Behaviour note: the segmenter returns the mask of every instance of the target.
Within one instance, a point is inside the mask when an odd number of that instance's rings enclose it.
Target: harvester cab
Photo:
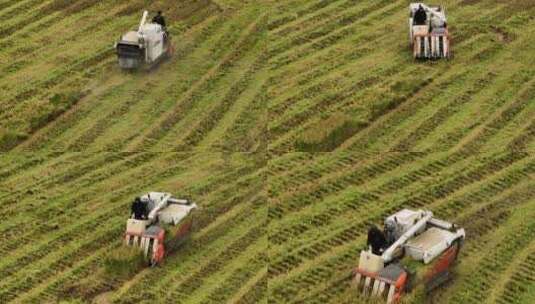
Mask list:
[[[434,218],[431,211],[404,209],[387,218],[384,223],[385,227],[384,232],[377,230],[384,235],[377,236],[376,227],[368,233],[368,250],[361,251],[358,267],[353,271],[353,286],[367,297],[386,298],[387,303],[395,303],[399,301],[403,293],[408,292],[409,286],[423,285],[427,293],[451,278],[451,270],[465,237],[465,230],[457,227],[453,224]]]
[[[175,249],[187,238],[190,233],[193,222],[193,211],[197,209],[197,205],[189,200],[173,198],[170,193],[156,192],[150,192],[136,199],[132,205],[131,217],[127,221],[126,225],[125,242],[127,246],[139,247],[143,252],[150,265],[156,265],[162,261],[166,253]],[[139,212],[141,206],[143,211]]]
[[[411,3],[409,7],[409,22],[410,44],[412,48],[414,58],[421,59],[431,59],[450,58],[451,51],[450,48],[450,37],[447,26],[447,22],[445,10],[442,6],[428,6],[423,3]]]
[[[169,33],[160,24],[147,22],[148,12],[144,11],[139,27],[136,31],[130,31],[125,34],[115,43],[115,47],[118,58],[119,65],[122,69],[131,70],[144,66],[150,67],[160,61],[164,58],[171,55],[172,47]]]

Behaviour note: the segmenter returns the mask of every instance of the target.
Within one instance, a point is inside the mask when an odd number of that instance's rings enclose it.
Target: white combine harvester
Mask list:
[[[136,199],[132,205],[132,211],[131,216],[127,221],[126,226],[125,241],[126,245],[137,247],[144,251],[144,254],[150,265],[154,265],[160,263],[166,254],[177,248],[190,234],[193,221],[194,210],[197,209],[197,205],[189,200],[173,198],[170,193],[156,192],[151,192]]]
[[[131,70],[143,66],[151,67],[162,59],[171,55],[172,50],[172,46],[170,42],[170,36],[160,24],[152,23],[147,23],[148,12],[144,11],[139,27],[137,31],[130,31],[123,35],[115,44],[116,52],[118,57],[119,65],[122,69]]]
[[[421,210],[416,211],[404,209],[386,219],[384,232],[376,228],[369,229],[368,238],[369,249],[361,252],[358,266],[353,273],[353,286],[368,296],[379,298],[386,298],[387,303],[395,303],[399,301],[403,293],[409,292],[414,287],[422,284],[425,288],[425,292],[429,292],[451,278],[451,270],[465,237],[464,229],[459,229],[453,224],[434,218],[432,212]]]
[[[411,3],[409,8],[410,14],[409,20],[410,44],[412,47],[414,58],[421,59],[431,59],[450,58],[451,51],[450,48],[450,37],[447,26],[447,22],[445,10],[442,6],[428,6],[423,3]],[[419,18],[425,15],[425,18]]]

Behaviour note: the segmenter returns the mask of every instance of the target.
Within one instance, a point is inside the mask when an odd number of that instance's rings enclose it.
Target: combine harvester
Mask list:
[[[173,198],[170,193],[155,192],[151,192],[138,198],[133,202],[131,217],[127,221],[126,225],[125,242],[127,246],[139,247],[144,253],[145,257],[152,266],[160,263],[166,254],[171,252],[186,240],[190,233],[193,222],[193,211],[197,209],[197,205],[189,200]]]
[[[120,68],[127,70],[133,70],[143,66],[150,68],[165,58],[171,56],[172,48],[170,36],[166,30],[159,24],[153,23],[147,23],[148,12],[144,11],[139,27],[137,31],[130,31],[125,34],[116,42],[115,46]]]
[[[442,6],[428,6],[422,3],[411,3],[409,8],[410,14],[409,20],[410,42],[413,52],[414,59],[431,59],[450,58],[451,51],[450,48],[450,36],[448,31],[445,10]]]
[[[368,231],[368,241],[369,249],[361,252],[358,266],[353,273],[353,286],[366,295],[375,298],[386,298],[387,303],[398,303],[403,293],[409,292],[415,287],[423,285],[427,294],[451,278],[451,271],[465,237],[465,229],[459,229],[453,224],[434,218],[432,212],[420,210],[416,211],[405,209],[392,215],[386,219],[384,232],[374,227]]]

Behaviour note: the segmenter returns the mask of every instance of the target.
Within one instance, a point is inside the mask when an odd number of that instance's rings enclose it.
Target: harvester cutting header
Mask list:
[[[124,69],[136,69],[145,64],[149,68],[164,58],[171,55],[172,49],[170,36],[166,29],[165,22],[160,11],[153,19],[151,23],[147,22],[148,12],[144,12],[137,31],[130,31],[125,34],[116,42],[115,47],[119,62],[119,66]]]
[[[193,222],[193,211],[198,208],[196,204],[186,199],[179,199],[172,197],[171,193],[155,192],[150,192],[140,197],[137,197],[132,204],[131,209],[131,216],[127,221],[126,226],[125,241],[126,245],[140,248],[151,266],[160,263],[163,259],[165,254],[177,248],[187,237],[190,233]]]
[[[421,210],[416,211],[404,209],[387,218],[384,223],[384,232],[373,226],[368,232],[368,243],[369,249],[361,252],[358,266],[354,271],[354,286],[368,296],[387,299],[387,303],[393,303],[398,302],[403,293],[410,292],[414,286],[423,285],[425,292],[429,292],[451,278],[451,270],[465,237],[465,230],[450,223],[434,218],[432,212]]]
[[[450,48],[450,36],[448,31],[445,10],[442,6],[428,6],[423,3],[411,3],[409,9],[410,16],[409,19],[410,43],[412,47],[414,58],[421,59],[431,59],[450,58],[451,51]]]

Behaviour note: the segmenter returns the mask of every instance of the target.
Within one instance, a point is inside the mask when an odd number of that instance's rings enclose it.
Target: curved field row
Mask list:
[[[510,215],[504,213],[503,208],[507,208],[508,203],[511,202],[515,205],[521,202],[524,204],[533,197],[533,192],[525,192],[520,195],[512,195],[500,197],[478,210],[476,213],[468,212],[464,214],[464,219],[458,219],[457,221],[469,230],[473,241],[466,243],[462,259],[469,259],[470,256],[481,257],[481,252],[485,252],[497,244],[489,241],[491,240],[497,240],[496,236],[498,228],[507,225],[509,226],[518,224],[515,219],[511,219]],[[363,299],[358,297],[353,289],[349,288],[347,274],[347,270],[340,269],[335,275],[339,278],[331,284],[327,285],[333,290],[323,295],[323,290],[307,295],[307,300],[314,299],[312,302],[317,303],[322,301],[330,303],[343,302],[352,303],[360,301],[365,302]],[[455,290],[454,286],[448,286],[447,290],[440,291],[431,298],[426,300],[442,303],[439,299]],[[462,274],[456,273],[455,281],[462,281],[467,279]],[[425,299],[407,301],[418,303],[424,301]],[[514,234],[509,234],[508,239],[515,239]],[[498,203],[502,209],[494,209]],[[449,303],[448,299],[443,299],[444,303]],[[465,267],[459,266],[459,272]],[[479,248],[473,251],[474,245]],[[351,257],[349,253],[345,257],[347,258]],[[468,251],[472,252],[469,254],[464,254]],[[478,221],[474,221],[474,219],[482,219]],[[336,294],[333,298],[332,294]],[[501,242],[498,239],[497,243]],[[344,263],[342,259],[341,263]]]
[[[291,223],[296,221],[294,220],[299,218],[302,224],[296,224],[294,230],[290,229],[290,233],[301,235],[299,239],[291,238],[294,240],[299,240],[299,243],[305,243],[308,238],[301,227],[302,227],[304,223],[310,223],[307,225],[312,225],[315,227],[320,227],[319,230],[320,234],[323,235],[325,231],[332,231],[332,228],[328,227],[323,227],[326,223],[330,223],[334,221],[329,219],[332,215],[337,214],[343,214],[349,212],[350,208],[344,211],[344,209],[340,209],[339,200],[333,198],[332,202],[324,201],[326,202],[321,204],[318,202],[314,203],[314,205],[319,206],[332,206],[332,211],[318,209],[318,207],[315,208],[318,213],[317,219],[311,220],[313,219],[308,220],[300,214],[295,215],[295,218],[292,222],[292,218],[287,221]],[[466,158],[466,153],[470,151],[470,150],[465,149],[464,152],[459,153],[450,155],[449,157],[447,153],[440,153],[446,156],[445,161],[446,161],[445,166],[450,166],[455,162],[460,160]],[[361,193],[356,195],[361,195],[361,200],[364,199],[363,204],[376,204],[378,197],[372,192],[367,189]],[[429,207],[429,202],[416,197],[407,201],[407,206],[416,207]],[[532,178],[533,172],[531,168],[531,173],[521,175],[517,175],[516,179],[509,179],[505,185],[513,185],[517,182],[520,182],[524,179],[528,179]],[[281,232],[289,233],[288,232],[287,228],[282,231],[270,231],[270,239],[276,242],[280,240]],[[384,185],[390,185],[385,188],[383,187],[385,190],[394,191],[400,191],[404,188],[399,188],[399,184],[395,183],[388,183]],[[421,177],[421,173],[416,175],[412,178],[405,177],[399,180],[401,181],[408,182],[413,182],[415,178]],[[356,212],[361,212],[366,213],[366,211],[361,208],[367,205],[358,205],[353,208]],[[483,193],[488,192],[488,196],[493,196],[493,191],[497,188],[490,188],[490,190],[483,187]],[[454,182],[454,180],[452,185],[458,184],[459,186],[467,182],[461,179],[459,180]],[[448,195],[448,192],[444,193],[444,190],[440,190],[437,192],[440,198],[442,196]],[[454,208],[458,211],[462,208],[458,201],[456,201]],[[296,243],[292,244],[292,243],[287,244],[283,242],[283,244],[288,245],[289,248],[295,248]],[[278,221],[272,222],[271,227],[276,227],[280,224]],[[290,263],[290,265],[296,262],[296,260],[291,261],[287,259],[285,263]],[[441,188],[442,187],[434,188],[430,189],[431,193]],[[409,193],[418,193],[418,190],[415,189],[410,191]],[[270,262],[270,267],[276,267],[277,264]],[[284,278],[282,281],[285,287],[288,282]],[[297,189],[293,189],[288,193],[295,193]],[[343,228],[343,223],[340,223],[338,220],[333,222],[340,224]],[[362,230],[365,230],[365,225],[358,227]],[[313,235],[312,234],[311,239],[315,239],[318,237]],[[274,256],[277,256],[276,250],[274,248]],[[319,294],[315,294],[321,299],[325,299],[325,297],[319,297]],[[502,186],[505,184],[502,182],[497,185]],[[337,279],[334,284],[341,283]],[[287,200],[276,200],[280,202],[284,202]],[[316,184],[323,184],[323,182],[316,182]],[[480,157],[477,153],[475,157]],[[283,255],[287,257],[287,252]],[[334,285],[329,285],[334,289]],[[318,159],[325,158],[323,157],[318,157]],[[534,167],[531,165],[526,168]],[[462,169],[458,172],[464,172]],[[393,211],[390,208],[388,212]],[[321,200],[321,196],[317,198]],[[349,202],[351,207],[351,199]],[[375,220],[380,220],[379,217]],[[335,241],[331,246],[337,242]],[[280,251],[285,252],[287,251],[283,250]],[[479,184],[476,186],[481,187]],[[313,299],[312,297],[307,300]],[[423,198],[426,196],[420,196]],[[292,292],[288,293],[292,295]],[[500,190],[499,186],[497,189]],[[447,182],[450,184],[452,182]],[[302,190],[298,192],[299,194]],[[271,212],[272,207],[270,207]],[[343,231],[348,231],[347,229]],[[475,175],[476,178],[478,175]],[[520,135],[521,137],[524,135]],[[513,141],[517,139],[513,139]],[[341,187],[342,189],[345,187]],[[312,198],[315,196],[311,196]],[[314,250],[318,250],[318,248]],[[285,218],[281,219],[284,220]]]
[[[78,192],[76,197],[69,196],[69,200],[62,199],[61,197],[51,197],[51,199],[63,209],[69,210],[69,213],[65,215],[63,210],[59,209],[59,216],[55,221],[44,226],[38,227],[46,230],[39,232],[44,232],[48,229],[51,230],[56,221],[62,223],[64,227],[66,227],[73,215],[82,216],[97,215],[92,209],[84,210],[78,210],[76,203],[90,197],[88,193],[89,191]],[[48,204],[47,208],[41,208],[40,213],[33,215],[36,219],[41,218],[46,218],[58,213],[58,206]],[[125,179],[125,176],[117,176],[116,174],[112,177],[107,177],[103,182],[99,182],[98,178],[102,176],[90,177],[93,184],[88,190],[92,190],[96,186],[103,186],[108,183],[112,182],[116,179]],[[163,168],[155,172],[154,173],[154,177],[145,173],[145,182],[150,179],[158,176],[162,177],[171,174],[175,171],[174,167],[168,168],[163,167]],[[151,168],[155,169],[159,166],[153,162],[145,164],[136,167],[137,174],[146,170],[146,168]],[[172,157],[167,157],[163,159],[170,163],[178,161],[183,161],[188,160]],[[24,237],[21,241],[20,239],[13,245],[17,245],[22,252],[28,254],[27,250],[22,250],[21,246],[24,244]],[[125,188],[124,191],[128,191],[138,186],[134,183]],[[121,170],[127,172],[131,171],[127,168],[116,168],[115,169]],[[29,230],[31,226],[27,225],[22,231]],[[29,233],[29,236],[36,237],[35,230],[33,233]],[[84,183],[78,182],[79,187],[85,187]],[[238,175],[245,173],[241,171],[233,173]],[[136,178],[135,174],[134,176],[127,176],[128,179]],[[26,212],[27,216],[32,216],[31,212]],[[113,197],[109,199],[113,201],[117,199]],[[229,175],[225,175],[223,178],[229,178]],[[12,252],[11,256],[15,256],[15,252]],[[47,194],[41,192],[40,195]],[[158,160],[161,164],[162,159]],[[18,238],[22,237],[19,233]],[[75,170],[78,168],[72,168]],[[60,189],[54,189],[57,191]],[[15,218],[14,221],[16,225]]]
[[[269,272],[272,276],[270,287],[270,293],[277,302],[289,302],[298,301],[300,293],[304,296],[309,293],[313,293],[317,296],[322,292],[314,293],[315,288],[324,288],[328,283],[349,285],[348,273],[357,261],[358,250],[351,244],[361,244],[367,225],[381,221],[383,217],[402,206],[417,208],[428,208],[447,218],[458,216],[467,211],[465,206],[475,206],[476,202],[484,202],[502,192],[505,193],[517,183],[524,184],[524,189],[534,186],[529,180],[533,178],[533,161],[521,161],[515,165],[516,169],[507,169],[508,173],[500,173],[493,178],[485,177],[487,170],[503,170],[499,160],[491,158],[485,161],[490,163],[486,166],[476,167],[473,175],[458,175],[466,170],[461,167],[457,170],[442,172],[429,181],[429,177],[420,182],[424,188],[430,183],[437,185],[427,191],[423,191],[416,188],[385,187],[392,182],[387,182],[378,188],[391,189],[398,198],[385,196],[388,192],[367,191],[363,192],[342,192],[339,198],[334,197],[330,200],[321,200],[316,203],[317,221],[301,217],[302,223],[308,226],[307,230],[295,230],[292,234],[300,236],[281,243],[283,247],[275,246],[270,249],[271,256]],[[270,230],[280,224],[271,220],[269,238],[278,237],[279,232]],[[322,290],[328,294],[317,299],[327,298],[336,299],[336,288],[332,290]],[[350,209],[340,209],[344,200],[349,204],[358,203],[357,207]],[[521,198],[524,203],[533,198],[533,192],[529,191]],[[463,166],[470,166],[475,160],[468,160]],[[317,209],[321,207],[332,208],[333,211]],[[470,193],[470,191],[476,191],[469,196],[463,197],[464,193]],[[464,176],[469,177],[475,181],[468,182]],[[377,208],[387,208],[376,214]],[[511,192],[519,191],[518,186]],[[508,157],[504,157],[506,167]],[[340,273],[345,266],[345,274]],[[449,210],[448,214],[440,210]],[[345,277],[346,283],[340,283]],[[394,206],[387,202],[395,202]],[[478,252],[485,251],[481,247]],[[471,243],[475,242],[473,235]],[[461,195],[458,199],[454,195]],[[435,204],[432,200],[439,200]]]
[[[124,83],[124,79],[119,78],[117,79],[108,79],[105,85],[88,97],[79,101],[75,107],[57,119],[48,126],[38,132],[31,138],[20,146],[24,149],[46,148],[47,145],[57,146],[61,145],[65,137],[64,133],[77,124],[80,124],[80,120],[88,116],[87,111],[91,111],[94,107],[94,103],[103,100],[110,98],[121,92],[130,93],[138,91],[140,92],[136,100],[129,96],[129,100],[138,101],[142,95],[148,93],[147,89],[135,88],[139,85],[135,83],[129,86]],[[193,49],[200,43],[208,38],[212,31],[220,25],[222,21],[219,17],[209,18],[208,20],[191,29],[191,35],[186,32],[183,47],[178,49],[177,53]],[[83,132],[81,137],[77,136],[79,143],[84,143],[93,139],[95,132],[88,133],[93,130],[90,127],[88,131]],[[101,116],[96,122],[102,122],[106,124],[110,124],[110,120],[103,120]],[[118,105],[114,103],[102,103],[103,106],[113,107]],[[129,104],[119,104],[124,109],[128,110]],[[131,77],[135,80],[143,77]],[[95,123],[95,120],[89,120],[90,123]],[[108,118],[114,117],[110,114]],[[100,112],[104,110],[100,108]]]
[[[402,208],[424,208],[432,210],[441,218],[456,222],[467,228],[467,241],[460,260],[458,278],[428,299],[408,297],[407,303],[449,303],[453,301],[480,303],[507,302],[506,298],[529,304],[531,284],[524,276],[520,284],[509,283],[512,273],[520,273],[533,242],[531,230],[524,230],[522,236],[512,233],[530,218],[515,209],[527,210],[533,207],[533,157],[532,108],[533,70],[526,55],[532,51],[529,41],[533,36],[532,18],[527,17],[534,8],[530,6],[449,1],[446,5],[454,38],[455,57],[448,62],[414,63],[405,47],[406,15],[390,1],[385,8],[358,19],[359,12],[371,3],[346,1],[295,1],[280,8],[283,13],[268,24],[271,45],[268,116],[269,147],[272,158],[268,164],[269,221],[268,236],[269,243],[268,296],[272,303],[367,303],[350,286],[350,272],[358,261],[358,251],[364,247],[367,228],[372,224],[380,225],[384,217]],[[363,126],[334,148],[334,153],[299,154],[296,143],[305,131],[323,128],[321,121],[340,112],[364,122]],[[491,269],[485,261],[495,260],[491,252],[500,252],[500,242],[491,239],[509,240],[504,249],[519,243],[515,263],[509,264],[511,257],[496,253],[504,265],[486,284],[472,277],[464,265]],[[519,296],[514,298],[505,286],[519,290]],[[496,289],[488,299],[487,292]]]
[[[190,195],[197,200],[203,211],[198,217],[197,226],[201,236],[204,227],[221,216],[220,229],[211,229],[198,244],[202,245],[220,238],[220,233],[233,227],[232,217],[224,219],[226,213],[247,203],[251,198],[258,197],[262,179],[255,164],[254,156],[238,156],[223,161],[214,154],[192,161],[192,155],[164,154],[135,155],[120,160],[115,166],[104,168],[95,167],[89,170],[83,166],[78,166],[67,157],[60,156],[60,161],[51,158],[42,165],[50,164],[50,168],[60,168],[58,175],[72,174],[77,175],[72,183],[35,184],[31,172],[20,172],[11,178],[17,181],[15,186],[24,187],[28,183],[33,184],[31,193],[26,191],[19,201],[29,205],[38,196],[48,197],[49,204],[24,213],[26,217],[43,218],[39,221],[33,221],[31,226],[18,225],[18,235],[2,235],[8,238],[2,245],[11,243],[12,236],[17,247],[5,248],[6,259],[3,258],[0,272],[3,276],[1,297],[3,302],[12,300],[54,298],[77,296],[89,299],[106,290],[119,287],[123,282],[107,282],[103,277],[95,276],[101,268],[98,257],[105,253],[105,249],[117,246],[120,242],[124,221],[124,216],[128,211],[128,199],[147,188],[166,189],[184,195]],[[88,289],[75,289],[75,295],[64,289],[72,283],[74,278],[81,278],[86,276]],[[256,274],[256,270],[233,279],[236,287],[226,295],[231,297],[241,284]],[[263,253],[265,244],[261,242],[255,245],[256,250]],[[262,203],[249,205],[262,213]],[[240,231],[248,233],[251,226],[243,226]],[[230,233],[226,238],[237,239],[236,235]],[[87,162],[99,162],[99,158],[95,157]],[[248,212],[247,208],[241,208],[239,214]],[[86,186],[83,180],[94,181]],[[81,191],[65,190],[73,187]],[[91,234],[83,233],[89,229],[93,230]],[[232,184],[227,183],[228,178],[234,180]],[[116,172],[111,176],[106,176],[108,172]],[[64,193],[58,197],[53,193]],[[81,176],[80,171],[87,172]],[[90,277],[94,280],[90,285]],[[260,237],[264,234],[254,234]]]
[[[324,17],[308,22],[304,21],[287,31],[273,30],[269,41],[294,41],[283,48],[290,54],[295,54],[296,65],[280,65],[278,56],[270,58],[272,73],[269,112],[270,149],[280,152],[296,150],[295,143],[304,131],[322,124],[322,119],[336,113],[347,113],[367,125],[345,144],[341,148],[351,147],[356,143],[364,142],[366,148],[375,151],[397,150],[412,151],[413,138],[421,139],[424,131],[431,135],[447,133],[447,137],[438,138],[438,142],[429,141],[425,148],[417,146],[420,151],[430,146],[434,149],[444,149],[461,139],[467,126],[457,126],[457,130],[451,130],[449,120],[462,115],[463,120],[470,112],[464,108],[492,112],[499,103],[490,104],[486,97],[497,95],[484,91],[486,87],[478,83],[478,91],[468,90],[465,96],[456,88],[467,81],[476,81],[475,76],[496,66],[496,82],[506,84],[499,68],[505,65],[513,67],[508,72],[517,79],[513,84],[518,85],[530,79],[531,69],[524,70],[527,62],[522,59],[511,61],[511,52],[528,53],[531,48],[526,42],[532,34],[529,19],[523,19],[526,14],[524,10],[513,10],[507,5],[490,6],[485,3],[467,6],[457,3],[448,5],[450,17],[471,22],[453,21],[455,32],[462,33],[458,39],[454,35],[456,56],[451,62],[432,64],[411,64],[412,60],[402,46],[406,43],[405,28],[400,26],[406,17],[393,3],[395,9],[377,10],[360,19],[357,14],[362,10],[356,2],[354,9],[357,15],[352,19],[348,3],[344,3],[336,13],[322,15],[322,10],[331,9],[330,5],[319,8],[318,16]],[[429,127],[420,128],[399,144],[390,147],[386,143],[393,140],[386,135],[399,136],[399,131],[407,132],[418,125],[422,119],[418,115],[428,115],[429,110],[414,111],[422,109],[422,105],[432,108],[442,104],[447,112],[439,111],[436,117],[429,118]],[[384,119],[399,112],[408,118],[405,123]],[[511,91],[499,92],[503,100],[510,100],[514,87],[508,86]],[[450,129],[437,129],[438,119],[443,120]],[[281,54],[281,45],[270,49],[275,54]],[[384,134],[385,127],[394,128],[396,132]],[[370,135],[368,131],[377,129],[383,133]],[[381,61],[385,62],[374,71],[374,64]],[[331,28],[339,31],[340,35],[331,33]],[[488,87],[495,82],[487,78]],[[373,141],[377,141],[381,145],[370,146]],[[305,50],[314,49],[308,57]],[[392,28],[391,32],[384,32],[384,28]],[[481,98],[472,100],[480,92]],[[450,100],[450,104],[444,104],[444,99]],[[458,94],[457,100],[450,93]],[[480,20],[480,26],[472,26]],[[362,150],[362,145],[354,148]]]
[[[306,213],[302,217],[305,223],[309,226],[306,230],[306,226],[295,232],[300,234],[306,239],[309,235],[313,239],[318,236],[310,233],[316,232],[326,229],[333,231],[340,228],[340,218],[345,218],[353,211],[359,212],[360,210],[364,211],[367,207],[366,203],[377,202],[389,212],[396,208],[395,204],[402,204],[405,206],[413,208],[419,208],[432,205],[433,200],[438,200],[447,194],[452,193],[469,183],[477,181],[478,176],[473,176],[474,181],[467,178],[463,179],[455,179],[435,182],[437,185],[427,190],[422,190],[414,187],[410,187],[406,191],[418,194],[408,199],[404,199],[389,195],[383,194],[378,191],[371,191],[364,194],[356,200],[349,200],[346,202],[340,199],[337,201],[347,203],[347,207],[338,203],[336,208],[332,208],[325,210],[313,210],[318,213],[312,220],[306,220]],[[285,264],[285,261],[293,259],[295,261],[289,253],[290,248],[296,249],[301,244],[303,244],[303,239],[284,242],[281,246],[274,246],[274,252],[285,252],[286,258],[280,263],[273,262],[272,265],[275,269],[278,264]],[[342,193],[343,197],[354,196],[354,191],[347,193]],[[492,169],[496,170],[500,168],[496,162],[492,162]],[[444,172],[440,175],[448,176],[448,172]],[[334,225],[339,228],[330,227]],[[478,172],[482,170],[478,168]],[[327,202],[326,206],[330,205]],[[292,242],[297,241],[297,243]]]
[[[534,261],[535,252],[532,248],[531,251],[527,251],[527,256],[517,264],[509,278],[507,278],[503,287],[496,299],[496,303],[520,303],[529,301],[529,288],[524,287],[527,285],[532,285],[535,280],[533,273],[534,271],[535,259]]]
[[[400,76],[395,74],[386,78],[386,83],[379,82],[382,74],[388,75],[397,70],[395,66],[391,69],[382,71],[375,75],[357,82],[353,85],[349,82],[351,90],[340,89],[340,93],[325,96],[319,99],[319,101],[310,108],[297,114],[284,123],[285,129],[290,131],[274,138],[273,147],[287,148],[291,149],[291,145],[302,131],[321,121],[322,118],[316,118],[310,119],[310,114],[317,110],[321,110],[326,116],[346,110],[350,110],[356,113],[355,119],[368,124],[367,119],[374,121],[380,117],[380,109],[366,109],[366,106],[373,103],[378,97],[381,102],[390,98],[394,98],[392,102],[397,105],[405,103],[409,103],[416,98],[421,98],[419,93],[435,86],[432,73],[428,78],[422,79],[412,76],[416,70],[402,72],[402,76],[405,76],[406,80],[401,81],[395,79]],[[405,86],[400,97],[391,97],[396,88],[401,86]],[[276,132],[280,131],[276,129],[272,130]],[[360,88],[366,88],[362,90],[357,90]],[[358,89],[353,92],[352,89]]]
[[[404,303],[531,303],[535,301],[535,221],[535,70],[534,66],[535,6],[531,1],[445,0],[455,56],[445,61],[413,61],[407,42],[407,1],[308,0],[268,1],[209,0],[162,1],[28,0],[0,0],[0,101],[0,152],[0,188],[0,303],[82,302],[87,303],[372,303],[351,289],[351,273],[364,246],[369,225],[381,226],[385,217],[403,208],[432,210],[436,216],[464,227],[468,233],[451,281],[427,296],[416,292],[406,295]],[[108,252],[120,246],[132,197],[151,190],[162,190],[195,200],[199,206],[192,237],[160,265],[120,278],[106,274],[104,262]],[[113,44],[119,35],[137,26],[143,9],[164,11],[175,50],[173,56],[150,70],[127,73],[117,67]]]
[[[16,61],[0,65],[6,72],[0,82],[6,89],[6,99],[0,103],[2,123],[0,131],[0,143],[6,151],[15,148],[21,151],[40,149],[62,151],[181,151],[202,146],[211,149],[254,151],[263,145],[262,139],[253,137],[263,131],[262,125],[249,123],[250,118],[260,121],[264,113],[251,97],[260,96],[265,77],[262,72],[265,51],[264,36],[267,19],[262,7],[229,5],[229,9],[223,12],[218,5],[208,1],[187,1],[167,10],[172,19],[170,30],[175,38],[176,53],[172,59],[149,72],[141,71],[133,75],[121,72],[114,64],[113,41],[119,34],[136,25],[141,3],[107,2],[97,4],[81,0],[75,3],[63,6],[53,0],[54,14],[40,31],[50,31],[45,38],[28,30],[29,42],[37,41]],[[6,56],[17,49],[19,40],[8,34],[4,42],[10,49],[6,50]],[[41,12],[41,7],[31,1],[28,5],[32,12]],[[185,136],[180,142],[168,145],[178,134]],[[25,85],[7,86],[25,77]],[[225,133],[225,137],[214,142],[213,134]],[[244,140],[248,143],[236,146],[231,143]],[[40,77],[45,69],[49,71],[46,78]],[[61,18],[63,7],[68,18]],[[100,19],[87,19],[94,14]],[[246,109],[254,109],[243,116]],[[77,29],[69,32],[65,27]],[[53,43],[38,43],[47,40]],[[213,140],[204,140],[207,135]]]

